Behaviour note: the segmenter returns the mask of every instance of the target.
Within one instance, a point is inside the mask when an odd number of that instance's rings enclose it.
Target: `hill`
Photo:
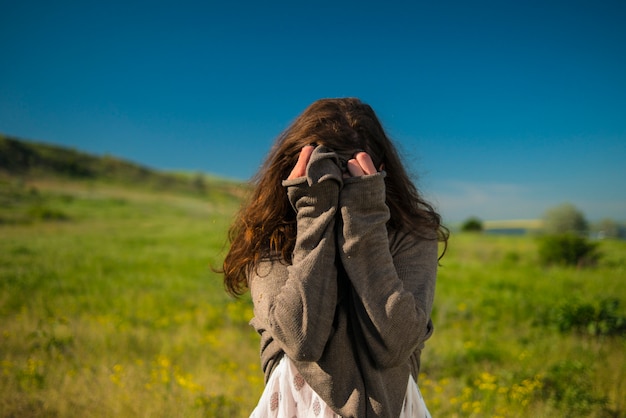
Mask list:
[[[147,204],[157,208],[166,203],[180,207],[210,207],[225,213],[234,213],[248,189],[247,184],[200,173],[173,173],[159,171],[111,156],[97,156],[64,147],[32,142],[0,135],[0,224],[28,224],[43,221],[68,221],[91,217],[86,212],[93,212],[94,206],[115,211],[123,207],[131,208],[135,203]]]
[[[98,156],[65,147],[29,141],[0,134],[0,175],[6,178],[18,178],[24,180],[59,179],[98,182],[137,187],[144,189],[205,195],[212,193],[228,194],[241,198],[243,184],[200,173],[175,173],[163,172],[109,155]]]

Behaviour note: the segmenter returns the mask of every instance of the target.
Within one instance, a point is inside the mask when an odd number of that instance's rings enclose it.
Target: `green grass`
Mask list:
[[[122,188],[74,183],[13,186],[13,215],[4,210],[5,217],[21,220],[0,226],[0,416],[26,417],[31,416],[243,416],[254,404],[262,385],[258,361],[258,340],[247,324],[251,311],[250,300],[234,301],[225,295],[219,276],[211,271],[211,265],[219,266],[226,240],[225,232],[236,208],[235,200],[193,198],[185,195],[144,193]],[[32,218],[29,207],[33,202],[63,213],[64,220]]]
[[[219,275],[211,271],[211,265],[218,266],[225,252],[226,232],[243,191],[231,184],[226,188],[211,188],[213,179],[207,179],[207,193],[199,194],[167,192],[95,181],[45,180],[32,181],[2,178],[0,186],[0,417],[247,417],[264,389],[258,358],[258,338],[247,323],[253,313],[248,295],[237,301],[226,296]],[[626,242],[602,241],[599,246],[603,256],[596,268],[539,267],[535,238],[454,234],[440,270],[434,311],[435,333],[424,351],[419,385],[434,417],[553,417],[557,416],[626,417],[626,339],[618,325],[626,316]]]
[[[436,330],[423,355],[423,373],[420,385],[431,410],[436,415],[450,417],[522,417],[526,416],[541,417],[568,416],[617,417],[626,416],[626,340],[623,327],[617,326],[626,322],[626,291],[623,286],[626,270],[626,242],[602,241],[599,248],[604,254],[603,262],[595,269],[549,268],[538,266],[537,241],[531,237],[510,237],[469,234],[454,235],[439,274],[434,319]],[[564,326],[570,318],[563,315],[578,306],[591,307],[586,317],[572,319],[585,322],[578,328]],[[603,333],[588,325],[601,321],[601,311],[611,318],[607,331]],[[615,302],[603,311],[600,305],[608,300]]]

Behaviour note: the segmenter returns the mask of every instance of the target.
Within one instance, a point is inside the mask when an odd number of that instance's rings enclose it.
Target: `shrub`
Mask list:
[[[626,335],[626,316],[620,313],[620,300],[615,298],[606,298],[600,300],[596,303],[585,303],[574,301],[568,301],[553,310],[549,321],[556,325],[561,332],[573,331],[594,336],[601,335]]]
[[[461,229],[464,232],[481,232],[483,229],[483,224],[481,220],[475,217],[472,217],[468,219],[462,224]]]
[[[539,257],[541,262],[545,265],[553,265],[576,266],[581,267],[593,265],[597,262],[600,256],[597,247],[597,243],[591,242],[585,238],[571,233],[556,235],[549,235],[541,238],[539,244]]]
[[[28,217],[33,220],[42,221],[62,221],[70,219],[63,211],[57,210],[44,205],[33,205],[28,211]]]

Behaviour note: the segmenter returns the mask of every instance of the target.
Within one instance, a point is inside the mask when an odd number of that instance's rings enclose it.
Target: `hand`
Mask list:
[[[347,161],[348,173],[344,173],[344,177],[355,177],[377,173],[377,171],[371,158],[366,152],[360,152],[355,155],[355,157]]]
[[[311,145],[307,146],[303,147],[299,155],[297,162],[287,179],[289,180],[298,178],[306,176],[306,168],[312,153],[315,147]]]

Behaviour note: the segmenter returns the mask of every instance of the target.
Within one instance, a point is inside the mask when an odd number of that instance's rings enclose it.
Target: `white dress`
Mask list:
[[[257,406],[249,418],[340,418],[310,387],[299,373],[295,366],[287,356],[283,357],[271,375]],[[415,380],[410,374],[403,407],[399,418],[431,418]]]

